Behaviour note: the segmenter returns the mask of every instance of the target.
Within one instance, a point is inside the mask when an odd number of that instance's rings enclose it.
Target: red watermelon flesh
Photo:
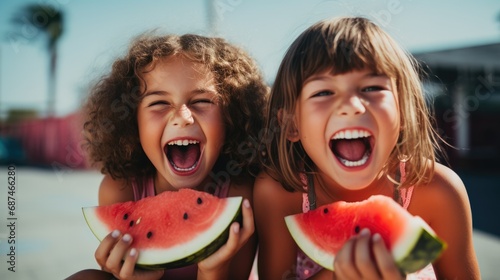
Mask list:
[[[397,264],[403,272],[410,273],[419,270],[437,258],[445,247],[444,242],[438,238],[430,227],[419,217],[413,216],[391,198],[380,195],[375,195],[364,201],[356,202],[335,202],[305,213],[288,216],[284,219],[292,236],[300,248],[312,259],[327,269],[333,270],[334,258],[345,242],[365,228],[369,228],[371,233],[379,233],[387,247],[393,255]]]
[[[105,206],[89,207],[82,208],[87,223],[97,238],[101,240],[116,228],[123,233],[128,233],[134,238],[131,246],[139,250],[138,265],[147,268],[171,268],[183,266],[198,262],[212,253],[227,241],[229,225],[240,216],[241,197],[219,198],[204,192],[197,191],[190,189],[182,189],[175,192],[165,192],[153,197],[148,197],[138,201],[132,201]]]

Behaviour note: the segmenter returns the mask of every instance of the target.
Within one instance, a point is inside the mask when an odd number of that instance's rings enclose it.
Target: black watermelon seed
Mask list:
[[[128,219],[128,213],[126,213],[125,215],[124,213],[123,219],[126,220]]]
[[[189,219],[188,218],[188,214],[186,213],[184,213],[183,218],[185,220]]]
[[[357,225],[354,230],[356,232],[354,233],[359,233],[360,231],[360,227],[361,226]]]
[[[147,233],[147,237],[148,239],[151,238],[151,237],[153,233],[150,231]]]
[[[134,224],[134,221],[132,221],[134,220],[130,221],[129,225],[131,228]]]
[[[327,214],[329,210],[327,209],[329,208],[324,208],[323,212],[326,214]]]
[[[197,204],[202,204],[203,201],[202,200],[199,196],[197,199]]]

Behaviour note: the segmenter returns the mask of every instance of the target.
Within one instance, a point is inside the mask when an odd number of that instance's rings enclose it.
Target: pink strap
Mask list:
[[[302,203],[302,208],[304,214],[310,210],[310,206],[309,199],[307,191],[308,190],[307,177],[304,173],[300,173],[300,178],[303,185],[303,187],[305,191],[302,195],[303,196]]]
[[[153,196],[155,195],[154,181],[152,176],[147,178],[143,178],[141,184],[139,184],[134,180],[132,183],[132,187],[134,196],[134,200],[136,201],[146,197]]]
[[[142,179],[142,184],[138,184],[136,180],[132,182],[132,187],[135,201],[139,200],[143,198],[148,197],[155,196],[154,177],[150,177]],[[228,196],[229,188],[229,180],[221,185],[214,189],[214,195],[221,198],[224,198]]]
[[[413,186],[406,188],[402,188],[398,191],[400,191],[400,195],[403,203],[403,207],[407,210],[410,203],[413,190],[414,186]],[[400,161],[400,173],[401,177],[400,181],[401,183],[405,182],[406,178],[406,174],[405,167],[406,162],[404,161]]]
[[[228,196],[230,181],[231,180],[226,180],[226,182],[225,182],[217,187],[214,192],[214,195],[220,198],[224,198]]]

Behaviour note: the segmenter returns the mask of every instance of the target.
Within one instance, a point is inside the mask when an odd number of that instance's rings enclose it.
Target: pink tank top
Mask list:
[[[323,268],[317,264],[306,255],[299,249],[297,257],[297,267],[296,272],[299,279],[306,279],[314,275]],[[406,280],[433,280],[437,279],[431,263],[428,266],[417,272],[407,275]],[[306,191],[303,194],[302,207],[303,213],[308,212],[311,208],[308,193],[308,183],[307,176],[301,172],[300,177]],[[402,206],[407,209],[410,203],[414,187],[413,185],[411,187],[399,189],[399,193],[402,202]],[[405,167],[405,162],[400,162],[400,168],[401,182],[404,182],[406,178]]]
[[[139,200],[146,197],[155,196],[156,194],[154,183],[154,177],[143,178],[141,184],[137,184],[137,182],[133,180],[132,187],[135,201]],[[209,193],[210,193],[220,198],[224,198],[228,196],[229,188],[229,180],[223,184],[218,186],[214,189],[209,189]]]
[[[132,183],[132,187],[134,195],[134,200],[136,201],[146,197],[154,196],[156,195],[153,177],[149,177],[142,180],[141,184],[137,184],[135,181]],[[163,276],[166,279],[196,279],[197,271],[197,264],[188,266],[169,270],[168,275]],[[229,180],[223,184],[218,186],[214,189],[209,190],[214,192],[212,194],[220,198],[224,198],[227,197],[229,189]]]

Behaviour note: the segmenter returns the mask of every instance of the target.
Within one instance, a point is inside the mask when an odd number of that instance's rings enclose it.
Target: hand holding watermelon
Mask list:
[[[102,269],[111,273],[119,279],[134,279],[149,280],[159,279],[164,275],[164,270],[154,270],[136,269],[135,267],[138,257],[137,249],[131,248],[132,238],[130,234],[122,234],[119,230],[115,230],[109,234],[102,240],[95,253],[96,260],[100,264]],[[97,273],[93,273],[91,277],[96,277]]]
[[[207,193],[188,189],[182,189],[176,192],[166,192],[134,202],[117,203],[112,205],[82,208],[85,218],[89,226],[97,238],[102,241],[95,254],[99,264],[106,270],[127,279],[132,279],[140,276],[149,279],[156,279],[162,275],[163,271],[152,272],[135,269],[136,266],[148,269],[166,269],[183,267],[200,262],[198,268],[199,273],[214,274],[228,266],[230,258],[243,246],[254,231],[253,216],[249,203],[246,199],[241,210],[242,197],[218,198]],[[244,219],[241,229],[236,221],[241,219],[241,211]]]
[[[372,235],[369,229],[364,228],[359,235],[355,236],[348,240],[337,254],[333,264],[336,277],[339,279],[369,279],[376,276],[379,279],[403,279],[405,278],[397,267],[391,254],[387,249],[380,234],[376,233]]]
[[[356,279],[361,279],[363,274],[368,275],[382,275],[391,279],[400,277],[399,271],[405,274],[414,272],[423,268],[437,258],[445,248],[446,244],[436,236],[432,229],[419,217],[413,216],[392,199],[383,195],[375,195],[364,201],[350,203],[342,201],[329,204],[308,212],[285,217],[286,224],[292,236],[298,245],[309,257],[322,266],[346,277]]]
[[[252,210],[248,200],[244,200],[243,203],[242,212],[243,220],[241,226],[236,222],[231,225],[229,237],[226,243],[215,252],[202,261],[198,263],[198,276],[202,275],[213,274],[217,275],[217,271],[221,269],[221,266],[226,266],[221,270],[228,270],[230,262],[232,258],[254,233],[254,219]],[[209,279],[220,279],[221,277],[216,276]]]

